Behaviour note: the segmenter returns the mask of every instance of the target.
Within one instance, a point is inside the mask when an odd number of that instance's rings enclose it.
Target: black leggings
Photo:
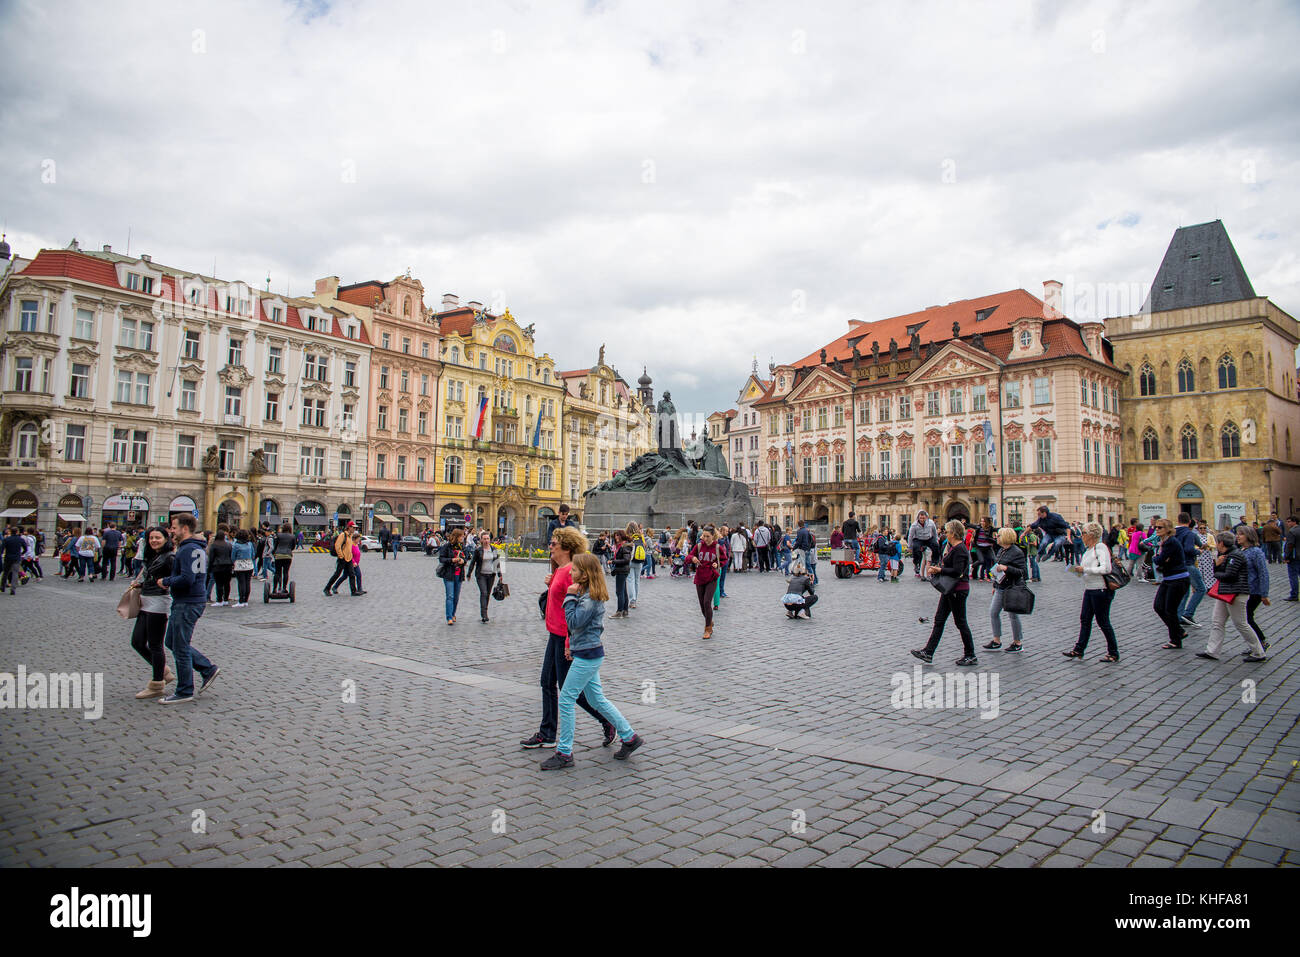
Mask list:
[[[167,614],[140,611],[136,619],[131,639],[131,646],[152,666],[152,681],[163,681],[165,665],[164,636],[168,618]]]
[[[250,598],[252,570],[235,572],[235,577],[237,582],[239,602],[246,604]]]
[[[496,575],[488,575],[476,574],[475,577],[479,591],[480,603],[480,613],[481,619],[488,620],[488,610],[491,593],[495,583]]]
[[[1169,643],[1181,647],[1184,631],[1178,615],[1178,608],[1190,588],[1190,578],[1184,578],[1172,580],[1167,579],[1160,581],[1153,603],[1153,607],[1157,614],[1167,626]]]
[[[975,654],[972,634],[966,619],[966,606],[969,590],[954,590],[946,595],[941,596],[936,612],[931,636],[925,648],[926,652],[931,655],[935,653],[949,615],[953,618],[962,640],[965,655],[970,658]]]
[[[978,558],[979,573],[977,577],[983,580],[989,579],[995,562],[995,555],[992,546],[976,546],[975,552]]]
[[[1246,606],[1246,616],[1247,622],[1253,630],[1258,638],[1262,647],[1266,642],[1265,637],[1254,618],[1254,611],[1261,604],[1263,595],[1251,595],[1248,600]]]
[[[289,570],[292,563],[292,556],[277,556],[274,560],[274,565],[272,591],[287,591],[289,579]]]
[[[714,590],[717,584],[717,579],[707,582],[695,584],[699,605],[704,617],[706,627],[712,627],[713,621],[713,609],[712,605]]]
[[[213,566],[212,573],[216,586],[216,602],[229,601],[231,581],[233,572],[233,565]]]

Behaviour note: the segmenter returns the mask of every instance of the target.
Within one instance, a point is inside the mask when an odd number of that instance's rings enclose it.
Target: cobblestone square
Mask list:
[[[789,621],[780,606],[783,581],[778,574],[731,574],[712,641],[705,640],[692,586],[664,575],[640,584],[639,604],[628,620],[605,621],[604,690],[647,741],[627,762],[613,761],[591,719],[579,711],[573,769],[543,773],[537,766],[550,752],[519,749],[540,720],[539,669],[546,636],[535,605],[547,567],[515,561],[506,570],[514,594],[479,622],[476,591],[463,593],[457,625],[447,627],[433,559],[363,560],[367,596],[322,596],[331,558],[300,553],[294,563],[298,602],[263,604],[258,584],[248,609],[207,608],[194,643],[223,668],[220,682],[192,706],[162,707],[132,698],[149,676],[114,608],[122,586],[47,578],[0,599],[1,671],[103,673],[103,716],[89,721],[78,708],[0,710],[0,866],[536,865],[849,866],[1291,866],[1300,860],[1296,650],[1300,620],[1273,565],[1273,606],[1259,609],[1272,657],[1251,667],[1232,653],[1216,665],[1193,657],[1208,635],[1209,598],[1183,652],[1164,652],[1150,586],[1134,582],[1117,595],[1113,613],[1122,661],[1106,666],[1099,635],[1082,662],[1061,657],[1077,630],[1080,586],[1059,564],[1047,564],[1019,657],[981,650],[978,669],[956,669],[961,644],[951,625],[927,674],[972,673],[997,695],[995,717],[975,707],[895,708],[890,695],[919,672],[908,650],[924,644],[937,595],[907,569],[899,584],[834,579],[825,561],[813,621]],[[974,582],[968,610],[977,646],[989,640],[988,587]]]

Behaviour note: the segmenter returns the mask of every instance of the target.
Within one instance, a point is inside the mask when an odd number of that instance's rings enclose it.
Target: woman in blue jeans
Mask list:
[[[564,657],[572,662],[558,695],[559,731],[555,754],[540,765],[542,771],[572,767],[575,706],[580,695],[584,695],[593,709],[611,723],[622,744],[614,759],[624,760],[642,745],[642,739],[635,733],[626,719],[603,695],[599,671],[605,653],[601,642],[605,604],[609,595],[599,560],[589,552],[573,555],[571,565],[572,583],[566,589],[563,608],[568,632]]]
[[[450,532],[448,540],[441,548],[438,555],[439,564],[437,574],[444,581],[446,618],[449,626],[455,624],[456,612],[468,562],[468,557],[464,547],[464,528],[456,527]]]

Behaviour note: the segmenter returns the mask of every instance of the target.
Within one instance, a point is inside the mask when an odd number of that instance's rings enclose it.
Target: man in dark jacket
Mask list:
[[[1179,525],[1175,533],[1175,538],[1183,548],[1186,566],[1189,576],[1190,589],[1183,597],[1178,610],[1179,618],[1182,624],[1199,627],[1194,619],[1195,612],[1206,592],[1206,587],[1197,563],[1197,557],[1201,543],[1200,538],[1195,529],[1196,524],[1189,512],[1181,512],[1178,517]]]
[[[100,574],[101,580],[115,580],[117,568],[118,553],[123,541],[123,534],[115,528],[115,523],[109,523],[103,533],[103,543]]]
[[[189,703],[205,691],[218,676],[220,669],[191,644],[194,628],[205,609],[207,593],[207,553],[202,539],[196,535],[197,522],[193,515],[181,513],[171,519],[171,534],[177,547],[172,576],[157,580],[157,586],[170,590],[172,603],[164,638],[164,646],[172,650],[176,664],[177,683],[172,695],[157,699],[160,704]],[[193,678],[193,670],[198,670],[204,679],[196,693]]]
[[[389,550],[393,545],[393,535],[387,523],[384,523],[380,529],[377,536],[381,547],[381,560],[386,560],[387,554]],[[393,552],[395,559],[397,552],[395,546]]]
[[[570,517],[570,508],[568,504],[562,504],[559,509],[559,513],[557,517],[553,517],[548,524],[546,543],[548,546],[554,533],[558,528],[565,527],[578,527],[578,523]]]
[[[855,517],[854,512],[850,511],[848,518],[841,526],[841,530],[843,537],[843,548],[852,548],[856,552],[858,548],[858,541],[861,529]]]
[[[1300,601],[1300,519],[1294,515],[1286,517],[1286,531],[1284,539],[1284,558],[1287,562],[1289,582],[1289,595],[1282,600],[1290,602]]]
[[[1033,529],[1049,544],[1044,559],[1069,555],[1069,525],[1060,514],[1052,512],[1045,506],[1039,506],[1037,510],[1038,519],[1028,526]]]

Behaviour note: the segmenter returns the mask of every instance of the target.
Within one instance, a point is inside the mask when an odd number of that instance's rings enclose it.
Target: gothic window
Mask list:
[[[1198,457],[1198,440],[1197,433],[1194,427],[1189,424],[1185,424],[1181,431],[1181,452],[1183,460],[1196,460]]]
[[[1233,422],[1227,422],[1220,430],[1222,457],[1227,458],[1236,458],[1241,456],[1239,428]]]
[[[1178,393],[1184,393],[1193,392],[1195,388],[1195,377],[1194,370],[1190,362],[1187,358],[1183,358],[1180,362],[1177,369],[1178,385]]]
[[[1144,432],[1142,438],[1142,456],[1144,461],[1157,461],[1159,458],[1159,442],[1157,434],[1153,428],[1148,427]]]
[[[1236,364],[1230,355],[1225,354],[1219,359],[1218,368],[1219,388],[1223,389],[1234,388],[1237,386],[1237,375]]]
[[[1154,370],[1149,363],[1144,362],[1139,371],[1139,392],[1141,396],[1151,396],[1156,394],[1156,387]]]

